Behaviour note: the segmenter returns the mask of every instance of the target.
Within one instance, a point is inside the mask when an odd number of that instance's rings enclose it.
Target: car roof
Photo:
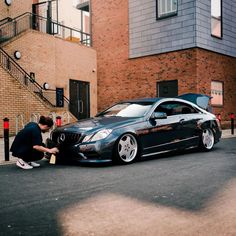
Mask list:
[[[155,97],[157,98],[153,97],[155,98],[143,98],[131,99],[123,101],[121,102],[153,102],[154,103],[161,100],[162,99],[164,98],[159,98]]]
[[[204,94],[186,93],[188,94],[183,94],[176,97],[161,97],[145,98],[141,98],[131,99],[123,101],[121,102],[136,102],[134,103],[143,102],[150,102],[155,103],[161,100],[168,100],[173,99],[173,101],[177,99],[182,99],[180,100],[187,102],[185,101],[190,102],[206,110],[206,109],[208,105],[208,101],[212,98],[209,96]]]

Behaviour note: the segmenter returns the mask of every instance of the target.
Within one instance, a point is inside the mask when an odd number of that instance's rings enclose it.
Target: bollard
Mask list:
[[[216,117],[219,121],[221,125],[221,114],[219,112],[216,116]]]
[[[56,126],[58,127],[62,125],[61,116],[57,116],[56,119]]]
[[[231,127],[231,134],[234,135],[234,120],[235,116],[234,118],[234,113],[230,113]]]
[[[3,122],[4,134],[4,147],[5,157],[5,161],[9,161],[9,120],[8,118],[4,118],[3,120],[4,124]]]

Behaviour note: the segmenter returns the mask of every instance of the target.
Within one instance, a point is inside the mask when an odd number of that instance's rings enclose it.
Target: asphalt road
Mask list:
[[[214,209],[218,207],[223,208],[227,200],[224,194],[224,190],[231,191],[230,185],[236,181],[236,138],[221,139],[212,152],[205,152],[193,151],[157,156],[151,159],[124,166],[116,166],[108,165],[104,166],[58,165],[51,165],[45,160],[41,161],[41,167],[33,170],[22,170],[13,165],[0,166],[0,236],[21,235],[104,235],[218,235],[236,235],[236,219],[236,215],[225,213],[230,218],[221,227],[223,234],[218,230],[212,234],[208,232],[209,228],[207,223],[210,217],[207,213],[211,212],[214,221],[208,224],[213,225],[222,222],[220,218],[215,219]],[[191,227],[196,227],[199,231],[192,234]],[[216,201],[218,195],[221,199]],[[227,197],[231,196],[230,192]]]

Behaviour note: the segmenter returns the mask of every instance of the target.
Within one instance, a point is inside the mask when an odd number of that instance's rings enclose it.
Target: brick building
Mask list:
[[[229,120],[228,114],[232,112],[236,113],[236,20],[234,16],[236,12],[236,2],[232,1],[210,0],[212,1],[196,0],[123,0],[117,1],[113,0],[97,1],[91,0],[90,5],[92,28],[92,36],[93,48],[97,50],[98,72],[98,109],[100,110],[114,102],[130,98],[156,96],[172,96],[190,92],[207,94],[212,96],[213,113],[221,114],[224,120]]]
[[[13,135],[16,130],[31,119],[38,119],[40,115],[51,115],[55,118],[56,114],[64,117],[66,122],[76,119],[80,119],[95,115],[97,112],[97,71],[96,51],[90,47],[81,43],[81,38],[86,39],[89,35],[82,32],[56,23],[52,23],[46,17],[32,15],[32,9],[36,9],[38,13],[37,6],[41,6],[40,1],[47,5],[51,1],[24,0],[24,4],[19,0],[14,0],[8,5],[8,1],[0,1],[0,77],[1,81],[0,92],[1,99],[0,104],[0,115],[1,119],[7,116],[10,120],[10,131]],[[49,85],[49,90],[45,89],[45,84]],[[16,58],[16,51],[20,56],[20,58]]]

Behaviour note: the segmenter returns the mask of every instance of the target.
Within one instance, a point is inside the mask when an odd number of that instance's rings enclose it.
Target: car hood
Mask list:
[[[78,121],[73,123],[72,123],[59,127],[58,127],[54,130],[60,132],[73,132],[86,133],[90,133],[95,132],[102,129],[110,129],[119,128],[125,125],[126,126],[130,125],[132,123],[138,121],[136,120],[141,118],[135,118],[119,117],[113,116],[111,117],[96,117]]]
[[[206,110],[208,106],[208,103],[211,98],[210,96],[202,94],[186,93],[188,94],[184,94],[177,97],[191,102]]]

